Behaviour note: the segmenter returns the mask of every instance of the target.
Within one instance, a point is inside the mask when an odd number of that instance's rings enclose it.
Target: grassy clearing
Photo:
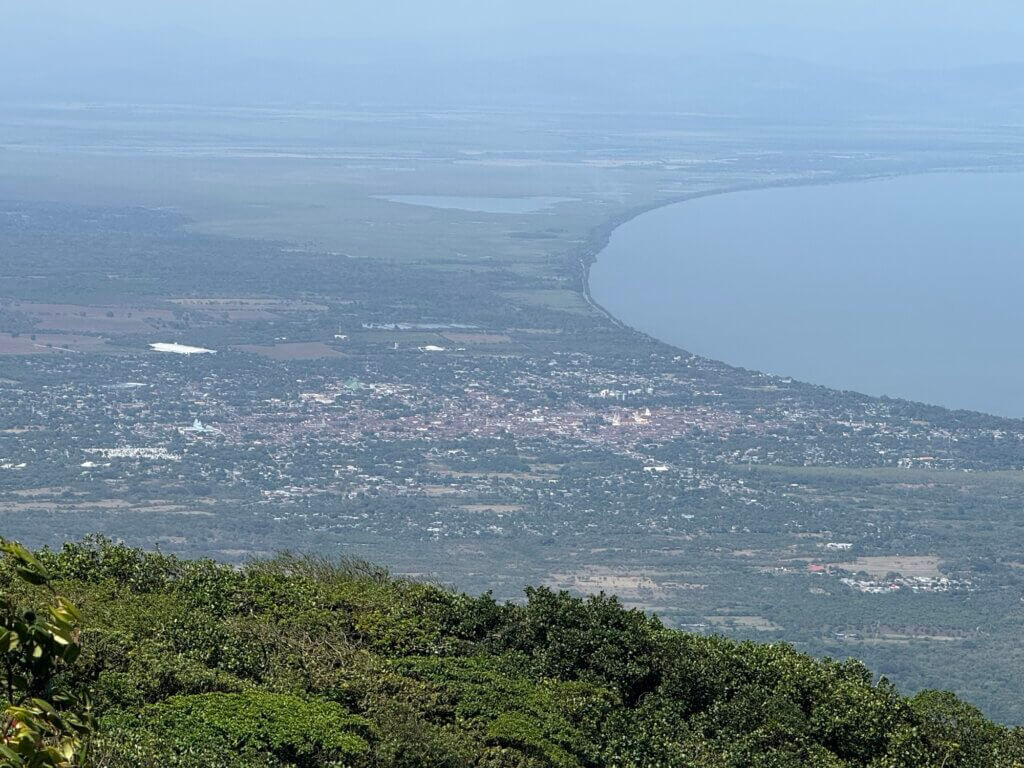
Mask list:
[[[835,564],[841,568],[854,572],[863,571],[875,577],[883,577],[892,572],[900,573],[905,577],[922,577],[937,578],[943,575],[939,569],[942,561],[939,557],[931,555],[915,556],[869,556],[859,557],[852,561]]]

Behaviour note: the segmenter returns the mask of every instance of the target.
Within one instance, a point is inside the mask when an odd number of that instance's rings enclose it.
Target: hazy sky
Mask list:
[[[936,69],[1021,61],[1020,41],[1024,39],[1024,3],[1015,0],[586,0],[183,0],[0,0],[0,85],[9,96],[116,94],[122,77],[129,85],[151,84],[156,99],[176,76],[181,82],[201,78],[206,68],[217,81],[243,76],[255,61],[312,77],[335,68],[358,72],[369,64],[400,70],[411,62],[427,65],[484,60],[517,62],[551,56],[653,56],[658,57],[764,55],[864,72],[898,69]]]
[[[677,53],[688,50],[704,52],[715,49],[789,56],[857,68],[955,65],[998,62],[1020,58],[1020,42],[1024,37],[1024,6],[1017,0],[599,0],[229,0],[32,0],[1,0],[3,48],[58,54],[65,43],[73,42],[72,52],[91,47],[89,43],[119,41],[131,50],[133,35],[149,39],[162,31],[172,45],[192,37],[265,45],[276,51],[301,52],[294,44],[311,39],[351,40],[361,48],[435,47],[436,54],[507,55],[522,51],[532,54],[566,50]]]

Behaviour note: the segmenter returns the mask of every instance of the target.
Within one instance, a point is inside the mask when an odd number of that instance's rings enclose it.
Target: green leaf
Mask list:
[[[14,765],[20,765],[22,762],[22,758],[15,752],[8,747],[0,743],[0,756],[2,756],[8,760]]]
[[[16,572],[20,578],[29,583],[36,586],[41,586],[46,585],[49,579],[46,575],[25,567],[16,568]]]
[[[0,544],[0,551],[6,553],[20,565],[18,572],[22,575],[26,572],[43,579],[44,583],[50,579],[50,575],[38,560],[33,556],[29,550],[19,543],[7,540],[3,540]]]
[[[31,701],[40,710],[49,714],[55,715],[58,713],[50,703],[42,699],[36,698],[32,698]]]
[[[57,604],[60,610],[69,615],[72,620],[76,622],[81,623],[83,619],[81,614],[73,603],[63,597],[57,597]]]

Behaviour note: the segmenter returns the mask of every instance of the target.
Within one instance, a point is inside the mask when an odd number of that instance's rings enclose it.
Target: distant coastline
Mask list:
[[[772,304],[766,302],[763,296],[747,296],[755,301],[739,306],[757,306],[762,316],[774,323],[781,332],[771,340],[784,336],[786,331],[793,330],[794,349],[821,350],[832,353],[837,349],[850,350],[849,357],[825,354],[820,355],[820,364],[809,364],[810,354],[789,355],[789,348],[765,346],[755,350],[734,328],[729,328],[729,319],[741,316],[742,312],[722,316],[722,324],[700,330],[703,319],[715,316],[719,307],[728,305],[731,294],[723,297],[722,280],[728,280],[730,275],[745,274],[745,260],[737,260],[735,240],[744,236],[722,236],[724,266],[717,269],[706,264],[681,261],[652,266],[651,261],[660,250],[642,239],[652,237],[650,232],[644,235],[632,234],[631,247],[638,248],[640,270],[644,270],[644,282],[638,285],[632,275],[618,271],[613,278],[621,281],[625,306],[617,300],[614,310],[594,297],[592,269],[606,253],[613,236],[620,227],[645,214],[685,202],[728,195],[732,193],[845,185],[856,186],[860,183],[881,182],[932,176],[955,177],[965,175],[1021,176],[1021,168],[1000,166],[941,168],[893,173],[847,175],[818,179],[797,179],[731,186],[697,192],[639,206],[623,212],[595,229],[575,253],[581,293],[588,304],[618,327],[630,330],[650,340],[732,368],[764,372],[839,391],[866,393],[870,397],[889,396],[899,400],[935,404],[955,410],[960,409],[996,414],[1006,418],[1020,418],[1017,400],[994,388],[970,388],[966,375],[961,373],[959,382],[952,381],[941,387],[937,382],[944,377],[934,368],[935,354],[926,344],[921,347],[905,335],[884,333],[885,343],[903,344],[905,349],[917,355],[916,368],[913,362],[903,367],[895,361],[891,349],[866,354],[861,342],[855,340],[852,346],[844,347],[842,331],[848,331],[848,324],[857,321],[858,316],[851,312],[830,314],[827,306],[813,304],[817,292],[794,296],[785,283],[774,284],[772,276],[762,273],[759,286],[765,286],[772,297],[769,301],[781,301],[790,314],[804,312],[807,318],[820,316],[832,322],[837,347],[821,346],[821,339],[792,325],[792,317],[786,329],[781,328],[783,321],[775,315]],[[931,196],[952,216],[976,216],[961,222],[961,230],[986,233],[990,238],[980,246],[988,264],[989,274],[1002,274],[1009,267],[1006,255],[1007,241],[1016,237],[1016,227],[995,221],[994,235],[985,227],[974,230],[972,221],[984,226],[988,221],[984,213],[979,218],[974,206],[951,205],[951,194],[959,191],[947,179],[934,185],[911,182],[905,185],[912,193],[903,199],[914,200]],[[955,258],[957,253],[968,253],[973,243],[967,246],[958,241],[960,251],[953,244],[958,236],[951,233],[946,261],[937,263],[938,271],[934,276],[930,266],[919,262],[920,255],[931,248],[938,252],[946,249],[947,241],[929,242],[927,232],[921,239],[921,248],[907,251],[908,261],[921,274],[938,280],[936,295],[956,305],[963,303],[962,317],[975,318],[986,327],[999,327],[999,323],[992,322],[992,310],[978,299],[978,290],[960,292],[947,274],[951,263],[964,261]],[[809,247],[818,247],[818,240],[823,240],[820,247],[832,248],[833,244],[820,232],[798,228],[776,233],[761,220],[761,230],[780,256],[779,267],[793,275],[818,275],[818,262],[802,262],[815,265],[810,273],[803,272],[800,264],[790,263],[789,247],[784,242],[780,249],[779,237],[786,239],[792,231],[793,254],[808,247],[808,240],[814,240]],[[666,286],[684,286],[694,270],[710,280],[708,285],[717,287],[718,304],[699,307],[705,313],[694,317],[700,302],[686,302],[691,314],[688,318],[685,310],[672,315],[673,297],[666,298]],[[884,244],[874,250],[876,241],[857,254],[843,253],[845,239],[835,245],[838,258],[831,262],[820,262],[827,273],[819,278],[824,281],[822,295],[839,290],[836,298],[845,299],[835,280],[850,265],[860,264],[859,253],[874,254],[887,249]],[[988,361],[981,358],[981,350],[963,335],[968,324],[953,325],[950,319],[942,326],[943,316],[939,315],[942,336],[962,351],[958,360],[971,371],[981,370]],[[928,317],[928,305],[917,306],[900,296],[895,302],[888,285],[879,282],[878,306],[882,314],[888,312],[891,320],[896,307],[905,308],[909,322],[914,317]],[[999,211],[1001,202],[1015,189],[1016,181],[1001,181],[992,185],[969,182],[967,197],[962,199],[973,200],[993,192],[995,204],[991,207]],[[690,224],[701,247],[706,249],[717,235],[690,217]],[[743,215],[742,210],[726,211],[720,206],[705,209],[708,215],[716,216],[717,231],[729,232],[728,224],[721,217],[727,213]],[[826,207],[816,212],[822,221],[829,221],[836,231],[844,229],[848,223],[833,215],[833,210]],[[849,203],[854,211],[864,205],[860,199],[872,201],[876,198],[842,192],[837,199]],[[901,199],[894,198],[883,217],[891,210],[904,210],[914,218],[919,218],[913,206],[905,208]],[[663,217],[658,225],[662,237],[678,236]],[[859,296],[870,302],[875,294],[869,292],[874,284],[870,282],[860,286]],[[665,286],[658,286],[658,278],[652,278],[651,269],[666,268]],[[688,341],[672,334],[674,328],[690,328],[693,334]],[[806,209],[813,211],[818,203],[818,198],[804,195],[801,200]],[[707,341],[702,351],[695,352],[687,348],[695,337]],[[920,236],[920,232],[902,231],[897,223],[894,237]],[[890,265],[904,264],[901,260],[872,264],[876,269],[885,270]],[[1009,363],[999,360],[1010,376],[1007,380],[1012,381],[1017,373]],[[738,281],[739,296],[754,289]],[[642,292],[650,298],[650,307],[636,300]],[[758,206],[749,211],[755,222],[762,215]],[[850,247],[858,240],[859,234],[848,232]],[[870,203],[863,210],[869,217],[881,202],[872,207]],[[745,254],[754,253],[751,242],[744,242]],[[906,284],[911,296],[918,294],[915,285]],[[859,354],[860,368],[851,374],[851,369]],[[608,293],[609,285],[605,284],[604,300],[619,293]],[[754,273],[763,268],[763,264],[751,263]],[[640,313],[625,311],[630,301],[635,302],[631,306]],[[685,264],[672,275],[674,263]],[[791,215],[787,226],[796,226]],[[971,394],[975,391],[981,395],[976,401]],[[870,323],[876,312],[864,318]],[[647,285],[652,285],[652,294],[647,293]],[[621,260],[624,254],[620,252],[614,255]],[[889,259],[893,259],[893,252],[887,251]],[[615,261],[619,266],[629,261]],[[933,206],[924,210],[941,210]],[[708,330],[712,331],[712,336],[705,336]],[[833,200],[827,204],[833,206],[837,203]],[[1003,211],[1003,221],[1009,221]],[[876,332],[874,338],[883,339]],[[732,270],[727,275],[721,270]],[[823,327],[818,337],[826,332]],[[666,332],[664,325],[670,323]]]
[[[589,305],[619,327],[626,328],[647,337],[654,338],[640,330],[633,328],[616,316],[593,298],[590,283],[590,272],[600,253],[606,249],[615,231],[623,225],[651,211],[690,201],[735,193],[776,189],[826,186],[948,173],[968,173],[991,174],[1022,172],[1022,168],[997,166],[991,167],[964,166],[920,170],[830,177],[823,179],[797,179],[749,184],[742,184],[711,189],[663,199],[631,208],[611,218],[592,230],[585,242],[570,254],[578,275],[579,289]]]

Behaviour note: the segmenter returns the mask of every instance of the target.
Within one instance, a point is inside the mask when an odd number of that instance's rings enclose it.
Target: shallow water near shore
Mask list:
[[[1024,418],[1024,173],[958,173],[914,176],[878,181],[738,192],[691,200],[648,212],[617,228],[591,270],[590,281],[593,298],[625,323],[689,351],[741,366],[835,387]]]

